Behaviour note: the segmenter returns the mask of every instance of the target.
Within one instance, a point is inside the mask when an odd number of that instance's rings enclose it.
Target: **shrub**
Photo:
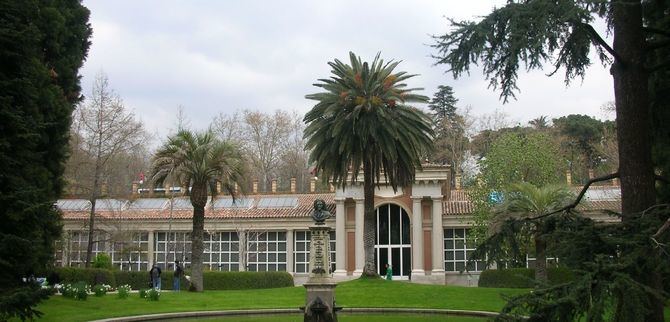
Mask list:
[[[275,288],[293,286],[294,284],[293,278],[288,272],[229,272],[207,271],[203,273],[203,282],[205,290],[233,290],[252,289]]]
[[[63,296],[67,298],[72,298],[78,300],[86,300],[89,292],[90,292],[90,286],[82,281],[83,282],[78,282],[74,284],[67,284],[63,285],[60,291]]]
[[[478,286],[483,287],[510,288],[532,288],[535,286],[535,282],[534,278],[535,270],[526,268],[513,268],[511,269],[503,269],[499,270],[495,269],[483,271],[480,276]],[[553,285],[568,282],[574,279],[574,274],[570,269],[563,267],[555,267],[551,268],[548,268],[548,278],[549,284]]]
[[[92,268],[99,268],[103,269],[112,270],[113,268],[112,261],[111,257],[108,254],[104,253],[98,253],[91,264]]]
[[[99,284],[93,287],[93,292],[97,297],[101,297],[105,295],[111,287],[109,285],[101,284],[103,285]]]
[[[158,290],[151,288],[153,289],[149,289],[146,293],[146,296],[147,300],[154,301],[158,301],[160,297],[160,290]]]
[[[139,297],[142,298],[146,298],[147,296],[148,289],[140,289],[139,292]]]
[[[129,294],[131,289],[130,285],[120,285],[117,290],[118,298],[121,299],[125,299],[129,297]]]
[[[62,284],[58,290],[64,298],[73,298],[71,286],[70,284]]]
[[[63,297],[81,300],[86,300],[89,290],[89,286],[84,282],[78,282],[74,284],[63,284],[59,290]]]
[[[56,271],[63,284],[71,283],[75,283],[80,281],[84,281],[90,285],[103,284],[115,286],[116,284],[115,277],[112,271],[98,268],[84,268],[67,267],[63,268],[58,268]]]

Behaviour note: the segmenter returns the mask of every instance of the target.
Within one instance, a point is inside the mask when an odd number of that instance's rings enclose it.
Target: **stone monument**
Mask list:
[[[333,322],[337,321],[336,312],[339,308],[335,308],[335,294],[334,290],[337,284],[331,278],[329,227],[325,226],[325,220],[332,215],[327,211],[325,202],[318,198],[314,203],[314,210],[312,214],[312,218],[316,223],[310,227],[311,238],[310,241],[310,267],[309,280],[303,285],[306,289],[306,298],[304,310],[304,322]]]

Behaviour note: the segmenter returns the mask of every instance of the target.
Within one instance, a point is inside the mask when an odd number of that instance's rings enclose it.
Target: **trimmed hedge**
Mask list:
[[[150,282],[150,277],[148,271],[114,271],[115,279],[116,277],[117,287],[121,285],[130,285],[133,290],[145,289],[151,287]]]
[[[534,274],[535,276],[535,270],[526,268],[513,268],[511,269],[504,269],[498,270],[496,269],[486,270],[481,273],[478,284],[479,287],[506,288],[531,288],[535,287]],[[575,279],[575,275],[570,269],[562,267],[553,267],[548,269],[548,278],[549,284],[553,285],[568,282]]]
[[[64,268],[57,268],[55,271],[61,283],[76,283],[82,281],[90,285],[105,284],[115,287],[116,283],[115,276],[112,271],[104,269],[94,268],[84,268],[66,267]],[[53,283],[49,281],[50,284]]]
[[[252,289],[275,288],[294,286],[293,276],[286,272],[228,272],[207,271],[203,272],[204,286],[205,290],[231,290]]]
[[[203,277],[205,290],[236,290],[251,289],[274,288],[294,286],[293,276],[286,272],[233,272],[203,271]],[[103,269],[91,268],[79,268],[69,267],[67,268],[58,268],[54,271],[58,276],[62,283],[75,283],[80,281],[84,281],[90,285],[103,284],[107,284],[113,287],[117,287],[121,285],[130,285],[133,290],[151,288],[150,277],[148,271],[112,271]],[[173,271],[163,271],[161,275],[161,288],[164,290],[172,290],[173,282]],[[181,283],[181,290],[184,291],[188,290],[188,282],[182,276]],[[185,273],[190,276],[190,271]]]

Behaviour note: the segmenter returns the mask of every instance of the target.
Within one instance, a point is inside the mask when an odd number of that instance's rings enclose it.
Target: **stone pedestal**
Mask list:
[[[335,291],[336,283],[323,281],[325,282],[309,282],[303,285],[306,289],[306,297],[304,313],[304,322],[336,322],[337,320],[335,304]]]
[[[333,322],[337,321],[335,302],[335,294],[334,290],[336,285],[331,276],[330,254],[329,227],[318,225],[310,227],[311,236],[310,245],[310,273],[308,282],[304,284],[306,291],[306,297],[304,311],[304,322]]]

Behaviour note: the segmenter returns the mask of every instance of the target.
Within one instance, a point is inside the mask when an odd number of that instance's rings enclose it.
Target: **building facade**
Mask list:
[[[204,264],[206,269],[226,271],[285,271],[293,274],[297,284],[305,281],[309,271],[309,252],[311,216],[314,200],[323,199],[332,215],[325,223],[331,228],[331,271],[336,279],[343,280],[359,277],[364,267],[363,239],[364,203],[362,178],[328,193],[257,193],[255,188],[250,194],[233,199],[229,196],[219,196],[209,201],[206,208],[204,247]],[[375,260],[379,274],[385,274],[385,265],[390,263],[395,279],[424,283],[475,286],[484,263],[467,261],[468,255],[475,249],[468,239],[472,208],[465,191],[460,189],[459,179],[452,190],[449,166],[424,165],[411,186],[400,188],[396,191],[385,185],[375,190],[376,233],[375,238]],[[190,232],[192,228],[192,208],[188,197],[163,195],[149,197],[140,194],[135,186],[132,200],[102,199],[96,201],[96,228],[94,232],[94,254],[105,253],[111,256],[113,265],[122,270],[147,270],[154,264],[171,270],[175,259],[190,265]],[[64,236],[58,245],[57,264],[64,266],[81,266],[85,260],[88,241],[87,225],[91,203],[82,199],[62,199],[56,204],[64,213]],[[620,204],[617,186],[591,192],[590,208],[617,210]]]

